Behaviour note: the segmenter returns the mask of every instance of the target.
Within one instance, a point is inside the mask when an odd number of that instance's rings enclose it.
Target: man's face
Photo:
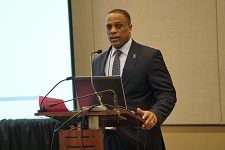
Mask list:
[[[132,24],[128,24],[127,20],[126,19],[123,14],[117,13],[110,13],[112,14],[108,14],[106,18],[106,26],[108,38],[112,46],[113,46],[117,49],[121,48],[124,44],[128,42],[131,36],[132,26]]]

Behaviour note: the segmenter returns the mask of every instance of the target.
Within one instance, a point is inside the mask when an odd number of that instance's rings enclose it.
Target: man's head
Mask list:
[[[122,46],[130,40],[131,36],[132,27],[131,20],[129,13],[124,10],[120,9],[114,9],[107,14],[106,19],[106,26],[108,38],[111,44],[117,49],[121,48]]]

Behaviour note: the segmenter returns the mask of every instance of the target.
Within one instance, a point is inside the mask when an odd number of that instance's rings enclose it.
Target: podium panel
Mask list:
[[[82,149],[89,150],[103,150],[103,141],[102,130],[63,130],[59,132],[60,150],[84,150]]]

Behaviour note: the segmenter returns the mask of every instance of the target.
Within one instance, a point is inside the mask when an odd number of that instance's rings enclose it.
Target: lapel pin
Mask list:
[[[133,54],[133,58],[136,58],[136,54]]]

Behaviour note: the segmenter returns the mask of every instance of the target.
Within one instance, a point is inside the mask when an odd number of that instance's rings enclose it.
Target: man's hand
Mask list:
[[[144,124],[142,126],[143,129],[148,130],[154,127],[154,126],[157,122],[157,118],[155,114],[154,113],[150,111],[142,110],[139,108],[137,108],[137,112],[141,114],[143,119],[145,120]]]

